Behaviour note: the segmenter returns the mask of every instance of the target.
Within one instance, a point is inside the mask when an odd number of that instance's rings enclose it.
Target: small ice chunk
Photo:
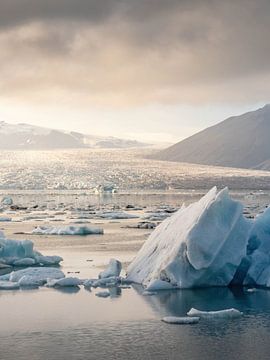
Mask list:
[[[74,287],[78,286],[82,284],[82,282],[80,279],[73,277],[64,277],[66,278],[56,279],[48,279],[47,282],[46,286],[49,287]]]
[[[117,220],[132,219],[139,218],[139,216],[134,214],[123,212],[119,212],[109,211],[107,212],[101,212],[97,214],[97,217],[103,218],[104,219]]]
[[[120,274],[122,269],[122,265],[121,262],[115,259],[110,259],[109,265],[108,266],[104,271],[99,274],[99,278],[101,279],[104,278],[115,277],[119,277]]]
[[[22,259],[21,259],[14,261],[13,265],[16,266],[32,266],[36,264],[36,261],[32,258],[24,258]]]
[[[9,217],[0,217],[0,222],[9,222],[13,220]]]
[[[89,280],[85,280],[83,283],[84,287],[88,289],[90,289],[92,287],[93,281],[92,279],[87,279]]]
[[[95,228],[84,226],[69,226],[57,227],[43,226],[39,226],[32,230],[32,234],[37,235],[76,235],[83,236],[97,234],[102,234],[104,233],[103,229],[99,228]]]
[[[218,311],[201,311],[193,308],[186,314],[191,317],[195,317],[206,318],[206,319],[211,318],[231,319],[240,317],[244,314],[238,310],[233,308],[229,309],[222,310]]]
[[[16,282],[4,281],[0,281],[0,290],[14,290],[19,289],[20,285]]]
[[[113,277],[103,278],[99,279],[92,282],[92,287],[96,288],[99,287],[109,287],[117,285],[120,281],[119,277],[111,276]]]
[[[142,295],[145,296],[153,296],[159,294],[157,292],[151,291],[147,291],[147,290],[143,292]]]
[[[251,288],[247,289],[247,292],[250,293],[254,293],[258,291],[258,289],[254,288]]]
[[[13,204],[13,201],[11,197],[10,196],[6,196],[2,198],[1,203],[4,205],[9,206]]]
[[[165,317],[161,320],[164,322],[170,324],[184,324],[182,325],[191,324],[196,324],[200,321],[200,317],[180,317],[168,316],[170,317]]]
[[[165,281],[159,280],[152,280],[149,284],[146,290],[152,292],[152,291],[167,290],[171,290],[176,288],[171,285],[171,284]]]
[[[95,294],[98,298],[99,297],[106,298],[110,296],[110,292],[108,291],[102,291],[104,292],[99,292]]]

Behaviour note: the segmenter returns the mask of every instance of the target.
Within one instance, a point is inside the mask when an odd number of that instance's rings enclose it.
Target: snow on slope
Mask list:
[[[69,132],[34,126],[29,124],[21,123],[15,125],[0,121],[0,149],[46,149],[69,148],[126,148],[147,146],[147,144],[141,143],[135,140],[129,140],[112,137],[106,137],[82,134],[77,132]]]

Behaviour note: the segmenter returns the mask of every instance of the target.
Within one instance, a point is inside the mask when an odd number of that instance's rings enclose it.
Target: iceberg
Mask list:
[[[57,227],[41,226],[37,226],[32,232],[33,235],[78,235],[82,236],[96,234],[103,234],[103,229],[99,228],[92,228],[85,226],[77,227],[79,226],[69,226]]]
[[[243,313],[236,309],[232,308],[233,309],[228,309],[216,311],[201,311],[193,308],[186,314],[190,317],[200,318],[213,319],[232,319],[240,317],[244,314]]]
[[[54,265],[58,265],[63,259],[58,256],[43,256],[38,252],[34,250],[34,246],[32,241],[26,240],[14,240],[6,239],[3,233],[0,232],[0,261],[1,267],[14,266],[20,267],[31,266]]]
[[[244,280],[244,285],[257,285],[266,287],[270,287],[270,208],[267,208],[263,213],[258,215],[255,219],[251,232],[248,246],[247,251],[247,257],[243,260],[243,264],[246,264],[246,272]]]
[[[187,207],[183,207],[160,224],[150,236],[128,268],[127,279],[133,282],[142,284],[149,290],[157,290],[159,284],[163,289],[174,288],[187,288],[213,286],[228,286],[233,279],[242,261],[246,254],[252,222],[243,216],[243,207],[241,203],[231,199],[227,187],[219,192],[215,186],[199,201]]]

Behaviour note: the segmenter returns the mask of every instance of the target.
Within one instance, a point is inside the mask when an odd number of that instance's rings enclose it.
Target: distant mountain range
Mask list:
[[[153,158],[161,160],[220,166],[255,169],[270,170],[270,105],[267,105],[260,109],[237,116],[231,117],[216,125],[208,128],[172,146],[153,155]]]
[[[23,123],[15,124],[11,124],[1,121],[0,124],[0,149],[7,149],[14,150],[18,149],[25,150],[58,149],[81,148],[109,149],[118,148],[123,148],[144,147],[149,145],[135,140],[130,140],[111,137],[106,137],[83,134],[78,132],[69,132],[41,127],[31,125]]]

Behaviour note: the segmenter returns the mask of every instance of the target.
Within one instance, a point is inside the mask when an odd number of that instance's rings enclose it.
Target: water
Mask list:
[[[111,289],[111,298],[103,299],[94,296],[100,289],[89,292],[84,289],[60,290],[43,288],[36,290],[0,292],[0,360],[113,359],[158,359],[209,360],[224,359],[241,360],[268,359],[270,348],[269,338],[270,326],[270,291],[261,289],[252,294],[241,288],[224,288],[166,291],[154,296],[143,296],[141,286],[134,286],[130,289]],[[81,237],[24,235],[19,232],[29,232],[37,225],[61,226],[73,223],[78,218],[89,211],[89,204],[94,209],[124,209],[129,204],[142,207],[140,215],[164,205],[176,207],[196,201],[213,185],[231,185],[231,196],[244,202],[247,214],[252,217],[270,203],[270,181],[268,173],[158,162],[141,159],[142,152],[132,152],[79,150],[55,152],[1,152],[0,196],[10,194],[15,204],[28,207],[38,205],[38,209],[30,209],[11,212],[6,209],[2,215],[11,217],[16,221],[0,223],[1,228],[9,238],[20,239],[30,238],[34,243],[36,248],[46,255],[58,254],[64,258],[62,268],[65,273],[83,278],[95,277],[106,265],[112,256],[121,260],[125,270],[152,230],[126,229],[127,224],[139,222],[135,220],[112,221],[89,219],[90,223],[103,227],[106,234]],[[242,318],[228,321],[220,320],[202,320],[199,324],[186,326],[167,325],[160,320],[165,316],[184,316],[191,307],[207,310],[216,310],[233,307],[245,312]],[[119,193],[114,195],[96,196],[92,190],[97,184],[112,182],[119,188]]]
[[[182,290],[171,292],[163,292],[157,296],[145,297],[140,294],[140,289],[132,289],[122,290],[120,297],[113,299],[101,299],[84,290],[77,293],[68,293],[47,289],[1,294],[0,316],[1,320],[0,339],[1,360],[24,359],[159,359],[239,359],[268,359],[270,347],[269,341],[270,321],[270,292],[262,289],[251,295],[242,289]],[[183,316],[191,307],[196,307],[207,310],[235,307],[245,313],[244,318],[227,321],[217,320],[202,320],[199,324],[187,326],[173,326],[161,322],[161,318],[166,315]]]

